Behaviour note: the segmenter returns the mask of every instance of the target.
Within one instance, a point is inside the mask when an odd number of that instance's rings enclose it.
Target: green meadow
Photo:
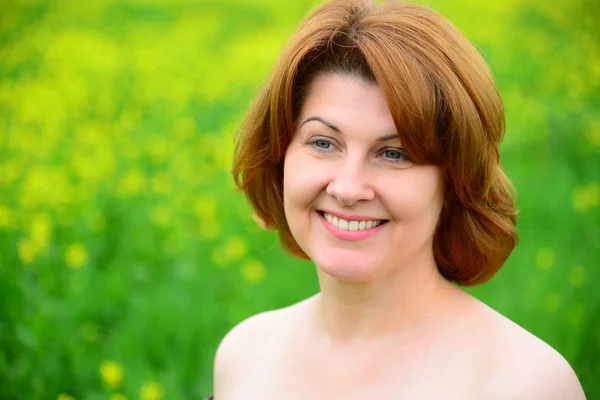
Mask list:
[[[282,253],[276,233],[259,229],[244,198],[234,186],[229,172],[233,149],[232,139],[252,98],[260,88],[288,37],[315,2],[302,0],[3,0],[0,4],[0,399],[143,399],[200,399],[212,393],[212,366],[215,349],[227,330],[254,313],[292,304],[319,291],[314,266]],[[553,3],[541,0],[430,0],[428,4],[449,18],[476,45],[490,65],[506,106],[507,132],[502,148],[502,162],[518,193],[520,243],[499,273],[487,284],[467,290],[555,347],[575,368],[589,399],[600,398],[600,192],[600,5],[586,0]]]

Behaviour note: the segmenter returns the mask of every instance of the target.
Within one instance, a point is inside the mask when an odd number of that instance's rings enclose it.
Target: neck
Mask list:
[[[393,273],[365,282],[345,282],[332,277],[317,269],[321,288],[321,293],[315,297],[317,326],[324,336],[328,345],[332,348],[342,348],[359,346],[363,343],[381,343],[406,339],[427,328],[429,322],[441,312],[444,304],[440,299],[450,292],[458,290],[440,275],[432,258],[426,262],[395,268]]]

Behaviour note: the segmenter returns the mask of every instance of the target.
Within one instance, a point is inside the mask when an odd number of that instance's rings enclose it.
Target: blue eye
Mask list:
[[[330,148],[331,144],[329,141],[321,139],[314,141],[314,144],[317,148],[321,149],[326,150]]]
[[[392,162],[399,163],[403,163],[410,162],[410,158],[408,157],[403,149],[395,148],[390,148],[392,149],[387,149],[382,152],[383,157],[388,160]]]
[[[384,153],[384,154],[387,158],[394,159],[400,159],[402,156],[403,158],[403,153],[397,150],[386,150]]]
[[[331,143],[329,140],[321,139],[315,139],[311,144],[319,150],[330,150],[331,148]]]

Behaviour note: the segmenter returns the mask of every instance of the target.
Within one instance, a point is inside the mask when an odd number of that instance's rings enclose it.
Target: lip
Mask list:
[[[366,240],[372,237],[378,233],[386,224],[384,223],[374,228],[366,229],[365,230],[349,231],[340,229],[328,223],[324,217],[320,212],[316,212],[319,218],[327,231],[335,237],[342,240],[356,242]],[[373,219],[369,218],[361,217],[367,220]],[[351,220],[357,220],[360,218],[350,219]],[[334,215],[340,215],[338,214],[331,213]],[[342,216],[343,219],[347,219],[346,218]]]

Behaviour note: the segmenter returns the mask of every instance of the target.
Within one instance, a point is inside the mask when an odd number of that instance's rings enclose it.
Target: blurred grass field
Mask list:
[[[212,363],[217,343],[232,326],[251,314],[297,302],[319,290],[313,266],[282,254],[275,234],[258,229],[243,196],[234,189],[229,172],[232,154],[232,136],[283,45],[314,1],[238,0],[99,0],[85,3],[72,0],[3,0],[0,4],[0,399],[199,399],[212,393]],[[557,348],[574,367],[590,399],[600,398],[600,295],[598,266],[600,259],[600,51],[599,4],[585,0],[551,3],[540,0],[493,0],[489,2],[436,0],[427,3],[450,19],[475,43],[491,66],[506,106],[508,131],[502,149],[503,165],[519,192],[521,242],[497,277],[470,292]]]

